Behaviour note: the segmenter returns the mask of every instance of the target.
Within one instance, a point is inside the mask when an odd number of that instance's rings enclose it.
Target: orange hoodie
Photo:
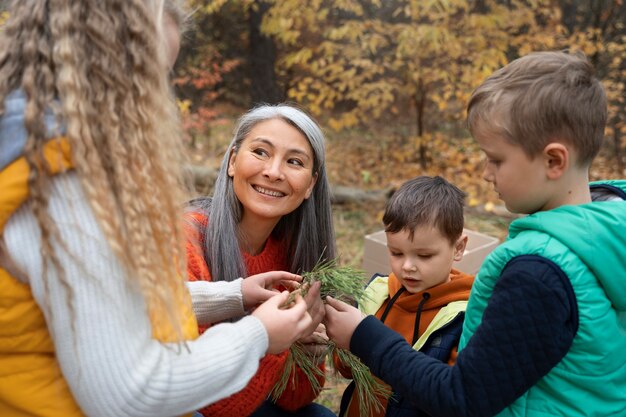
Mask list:
[[[414,326],[417,310],[424,297],[425,293],[429,293],[429,297],[423,304],[421,310],[418,337],[423,333],[441,308],[454,301],[464,301],[468,300],[474,277],[452,268],[450,275],[450,281],[430,288],[418,293],[413,294],[405,292],[395,301],[384,321],[387,326],[404,336],[409,344],[413,344]],[[388,283],[389,297],[374,315],[380,319],[389,302],[403,286],[392,272],[389,277]],[[452,359],[452,365],[456,357],[456,349]]]
[[[403,291],[390,307],[384,320],[385,324],[403,336],[408,343],[413,345],[419,336],[423,334],[440,309],[455,301],[467,301],[475,277],[452,268],[450,275],[450,281],[413,294],[405,291],[401,283],[393,273],[388,277],[388,286],[389,296],[375,313],[375,317],[381,319],[390,302],[398,292]],[[343,416],[350,417],[359,417],[359,404],[354,392],[347,411]],[[377,413],[373,410],[371,417],[384,417],[388,398],[380,398],[383,409]],[[457,348],[455,347],[452,352],[448,362],[451,366],[456,362]],[[339,365],[340,372],[346,377],[351,379],[351,372]],[[416,317],[419,317],[419,327],[418,334],[414,335]]]

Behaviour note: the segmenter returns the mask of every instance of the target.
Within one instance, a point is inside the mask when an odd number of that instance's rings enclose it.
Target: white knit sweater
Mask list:
[[[174,344],[161,343],[152,338],[151,327],[142,296],[138,290],[129,286],[122,267],[109,247],[84,196],[77,176],[72,173],[55,177],[52,182],[49,210],[71,254],[66,254],[60,246],[56,248],[74,295],[69,297],[53,268],[49,268],[47,291],[43,281],[40,233],[29,204],[24,205],[8,220],[4,235],[9,253],[18,267],[25,271],[35,299],[44,312],[62,371],[76,400],[88,416],[174,416],[189,412],[226,397],[242,389],[257,370],[259,360],[266,352],[268,345],[267,333],[258,319],[249,315],[235,323],[222,324],[212,327],[196,340],[188,343],[189,351]],[[241,279],[233,282],[193,282],[188,284],[199,323],[207,323],[243,315]]]

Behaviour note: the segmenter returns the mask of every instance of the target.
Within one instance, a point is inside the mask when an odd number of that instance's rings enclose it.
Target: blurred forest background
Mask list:
[[[388,192],[407,179],[420,174],[445,176],[468,193],[467,227],[502,238],[512,216],[506,212],[491,189],[481,178],[482,157],[465,128],[465,107],[472,90],[487,76],[513,59],[535,50],[582,49],[593,63],[609,97],[609,115],[605,145],[592,170],[592,179],[624,177],[626,160],[626,0],[192,0],[186,0],[192,17],[173,76],[199,192],[210,192],[211,179],[230,140],[236,117],[257,103],[294,102],[310,112],[321,124],[327,136],[329,178],[336,192],[334,208],[341,262],[357,266],[361,264],[363,236],[382,227],[380,220]]]

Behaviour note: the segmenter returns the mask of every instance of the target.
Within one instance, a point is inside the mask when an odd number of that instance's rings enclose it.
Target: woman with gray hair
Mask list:
[[[334,259],[336,252],[328,181],[325,168],[324,136],[318,124],[303,111],[290,105],[262,105],[249,111],[240,118],[232,141],[223,159],[212,198],[193,200],[187,218],[187,239],[188,275],[190,280],[227,281],[275,270],[284,270],[296,273],[309,271],[320,261]],[[202,410],[202,414],[214,416],[242,416],[257,415],[277,415],[298,410],[298,415],[334,415],[328,410],[312,402],[319,393],[311,385],[304,373],[298,368],[290,378],[290,384],[275,404],[266,399],[280,377],[289,355],[289,351],[276,355],[266,355],[261,361],[258,372],[242,391]],[[311,355],[320,355],[320,346],[317,342],[327,339],[324,327],[320,324],[316,331],[301,340]],[[309,308],[314,312],[322,304],[317,291],[305,299]]]

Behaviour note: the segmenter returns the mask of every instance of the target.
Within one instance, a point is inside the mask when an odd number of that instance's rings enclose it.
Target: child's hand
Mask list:
[[[327,332],[330,338],[336,343],[338,347],[345,349],[349,349],[351,338],[356,328],[363,318],[363,315],[360,310],[348,304],[328,296],[326,299],[327,303],[325,307],[326,313],[325,323]]]
[[[313,321],[307,310],[307,306],[304,300],[300,295],[296,295],[294,302],[288,308],[280,308],[287,300],[289,296],[289,292],[285,291],[277,294],[260,305],[252,314],[262,322],[268,334],[269,343],[267,353],[276,354],[282,352],[290,347],[292,343],[308,333]]]
[[[253,275],[243,279],[242,286],[242,294],[244,309],[248,310],[276,295],[278,292],[275,288],[278,284],[290,290],[297,288],[297,283],[303,280],[301,276],[285,271],[271,271],[264,273]]]

